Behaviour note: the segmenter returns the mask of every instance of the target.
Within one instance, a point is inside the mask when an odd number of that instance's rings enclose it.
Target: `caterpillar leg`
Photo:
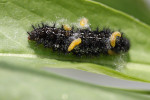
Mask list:
[[[114,51],[110,50],[108,50],[108,54],[111,55],[116,55],[116,53]]]
[[[119,32],[113,32],[111,36],[110,37],[110,43],[112,47],[115,47],[116,43],[116,38],[118,37],[116,36],[121,37],[121,33]]]
[[[68,48],[68,52],[69,52],[75,48],[75,46],[78,46],[81,42],[81,38],[76,38],[78,39],[73,40],[69,46]]]

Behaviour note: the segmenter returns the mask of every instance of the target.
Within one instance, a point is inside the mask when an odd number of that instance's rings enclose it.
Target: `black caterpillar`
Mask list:
[[[127,52],[128,51],[130,47],[130,43],[128,39],[123,36],[125,35],[121,32],[118,32],[112,31],[108,28],[105,28],[101,30],[97,29],[92,31],[91,29],[87,28],[80,28],[74,29],[74,27],[70,27],[63,25],[59,28],[55,27],[55,23],[53,26],[50,26],[46,24],[42,24],[41,27],[39,24],[37,28],[36,28],[33,26],[32,25],[33,29],[31,32],[28,32],[29,36],[28,39],[37,42],[37,44],[41,44],[44,45],[45,48],[50,48],[54,51],[59,51],[65,53],[72,53],[75,55],[92,55],[97,56],[101,54],[108,54],[110,55],[119,54],[123,52]]]

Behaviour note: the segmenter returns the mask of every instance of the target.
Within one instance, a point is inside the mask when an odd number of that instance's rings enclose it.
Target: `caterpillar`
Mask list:
[[[82,20],[81,18],[80,25],[82,27],[78,28],[71,27],[68,25],[62,25],[62,26],[58,28],[55,24],[53,25],[41,24],[43,25],[38,25],[38,27],[36,27],[32,25],[33,29],[31,32],[27,32],[29,36],[28,35],[28,40],[35,41],[36,41],[37,44],[42,44],[45,48],[49,48],[53,50],[53,51],[57,51],[65,53],[71,53],[78,56],[84,55],[89,56],[87,55],[97,56],[101,54],[112,55],[120,54],[121,53],[126,52],[129,50],[130,46],[130,41],[125,37],[123,32],[117,31],[113,31],[109,28],[104,28],[100,30],[99,28],[94,29],[96,30],[91,30],[88,24],[87,23],[88,19],[84,18]]]

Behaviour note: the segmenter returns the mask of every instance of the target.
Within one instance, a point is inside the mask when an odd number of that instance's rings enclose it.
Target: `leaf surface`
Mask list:
[[[25,65],[28,67],[35,67],[33,68],[42,67],[50,67],[73,68],[83,70],[90,72],[105,74],[115,77],[126,79],[139,81],[150,82],[149,76],[150,76],[149,72],[150,62],[150,53],[149,49],[150,39],[149,40],[150,32],[150,27],[128,15],[97,2],[86,0],[88,1],[80,0],[75,0],[77,1],[71,0],[68,1],[64,0],[58,1],[54,0],[48,1],[50,0],[31,0],[33,1],[27,0],[20,0],[22,1],[15,0],[11,0],[5,1],[0,1],[0,46],[0,58],[1,62],[12,64],[19,66],[20,65]],[[52,22],[61,22],[63,20],[67,19],[67,23],[75,23],[80,18],[84,16],[89,19],[89,23],[90,22],[93,29],[97,26],[103,27],[108,26],[113,29],[117,30],[121,29],[127,36],[131,42],[131,48],[128,54],[123,55],[119,56],[111,56],[89,57],[81,57],[81,58],[70,55],[59,54],[48,49],[46,49],[41,46],[36,46],[35,43],[28,41],[27,37],[27,31],[31,30],[30,28],[31,24],[37,24],[43,22],[51,23]]]

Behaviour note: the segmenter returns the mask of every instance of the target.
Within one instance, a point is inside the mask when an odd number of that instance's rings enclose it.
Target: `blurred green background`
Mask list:
[[[100,2],[109,6],[115,9],[119,10],[128,14],[144,22],[145,23],[150,25],[150,0],[96,0],[94,1]]]

